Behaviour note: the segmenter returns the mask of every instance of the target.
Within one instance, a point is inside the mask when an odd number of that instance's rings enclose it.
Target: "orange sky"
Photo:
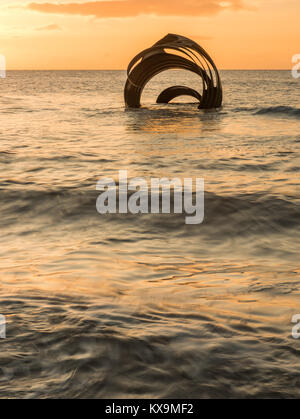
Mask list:
[[[0,9],[0,53],[6,56],[8,69],[124,69],[132,57],[142,49],[149,46],[168,33],[176,33],[191,37],[207,49],[220,68],[239,69],[291,69],[292,56],[300,53],[300,0],[294,0],[101,0],[97,1],[81,0],[37,0],[31,2],[27,0],[1,0]]]

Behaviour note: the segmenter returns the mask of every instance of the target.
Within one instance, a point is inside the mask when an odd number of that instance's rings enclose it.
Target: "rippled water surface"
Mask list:
[[[226,71],[222,73],[225,98],[224,107],[218,111],[198,111],[195,103],[174,103],[167,106],[155,105],[156,96],[173,82],[197,87],[197,79],[179,71],[156,77],[146,89],[143,99],[144,107],[138,110],[124,110],[122,92],[126,77],[125,72],[9,72],[6,79],[0,81],[0,270],[0,312],[7,320],[7,339],[0,339],[0,397],[181,397],[300,397],[300,341],[292,339],[292,316],[300,313],[299,212],[300,122],[300,82],[292,79],[290,72]],[[99,215],[96,210],[96,182],[103,176],[117,178],[120,169],[127,169],[130,177],[200,177],[205,179],[205,222],[195,226],[185,225],[184,215]]]

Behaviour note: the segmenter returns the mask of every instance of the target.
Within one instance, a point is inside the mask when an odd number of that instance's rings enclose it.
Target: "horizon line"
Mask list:
[[[23,68],[25,69],[18,69],[12,68],[10,69],[6,69],[6,71],[127,71],[127,69],[82,69],[78,68],[68,69],[54,69],[56,68],[50,69],[29,69]],[[219,71],[291,71],[291,69],[289,68],[258,68],[220,68]]]

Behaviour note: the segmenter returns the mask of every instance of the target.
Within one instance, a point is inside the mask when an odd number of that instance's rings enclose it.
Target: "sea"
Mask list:
[[[0,340],[0,398],[196,398],[300,398],[300,340],[295,338],[293,318],[300,313],[300,179],[300,80],[294,79],[289,71],[229,71],[220,71],[225,95],[222,109],[204,111],[190,98],[175,99],[170,105],[156,105],[156,98],[164,88],[179,84],[198,89],[202,86],[195,75],[179,71],[166,72],[154,78],[145,88],[140,109],[125,109],[123,91],[126,80],[126,71],[8,71],[6,79],[0,79],[0,310],[6,337]],[[120,170],[127,170],[129,179],[140,177],[150,182],[152,178],[201,178],[205,180],[204,221],[197,225],[186,225],[184,214],[99,214],[96,208],[98,180],[105,178],[117,179]]]

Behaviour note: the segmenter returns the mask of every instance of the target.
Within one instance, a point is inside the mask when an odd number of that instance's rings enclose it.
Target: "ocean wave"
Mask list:
[[[289,106],[273,106],[271,107],[264,107],[260,108],[254,107],[256,108],[250,107],[251,108],[245,107],[239,107],[234,109],[233,112],[239,113],[242,112],[249,112],[255,115],[261,115],[280,116],[284,116],[296,118],[300,118],[300,108],[293,107]]]
[[[287,106],[275,106],[273,107],[262,108],[255,113],[258,115],[284,115],[292,117],[296,117],[299,118],[300,116],[300,109],[298,108]]]
[[[108,214],[104,216],[99,214],[96,209],[96,202],[100,192],[94,191],[86,187],[85,189],[73,188],[64,188],[52,191],[40,190],[0,190],[0,198],[2,203],[0,224],[4,227],[14,224],[26,225],[26,220],[33,220],[37,223],[50,227],[64,223],[73,223],[97,220],[100,224],[113,223],[128,226],[136,225],[136,229],[140,231],[173,232],[191,235],[199,234],[201,230],[208,235],[213,232],[216,237],[229,236],[243,236],[249,234],[259,235],[277,233],[287,229],[296,229],[300,227],[300,211],[297,199],[285,199],[275,196],[265,196],[260,193],[228,196],[217,195],[211,192],[205,192],[205,218],[203,224],[196,226],[186,225],[185,220],[186,214],[175,214],[172,210],[174,206],[174,197],[171,193],[171,214],[151,214],[150,208],[151,200],[150,191],[148,196],[149,208],[149,214]]]

